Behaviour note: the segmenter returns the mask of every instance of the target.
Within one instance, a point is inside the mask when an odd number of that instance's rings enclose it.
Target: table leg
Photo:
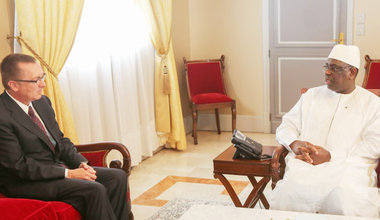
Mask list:
[[[263,191],[265,188],[270,179],[269,177],[263,177],[258,183],[256,180],[253,176],[248,176],[249,179],[253,187],[252,191],[251,191],[243,206],[242,204],[233,188],[230,183],[224,176],[223,174],[216,173],[215,172],[214,177],[219,179],[222,183],[226,189],[230,196],[233,202],[236,207],[254,207],[258,201],[260,199],[266,209],[269,209],[269,204],[263,193]]]
[[[269,204],[264,194],[263,195],[263,191],[265,188],[270,179],[269,177],[263,177],[258,183],[256,180],[254,176],[248,176],[249,179],[253,187],[254,187],[247,199],[244,205],[244,207],[254,207],[258,201],[260,199],[266,209],[269,209]]]
[[[224,176],[223,174],[215,173],[214,174],[214,178],[218,178],[222,183],[226,189],[230,196],[233,202],[236,207],[243,207],[236,193],[229,182]]]

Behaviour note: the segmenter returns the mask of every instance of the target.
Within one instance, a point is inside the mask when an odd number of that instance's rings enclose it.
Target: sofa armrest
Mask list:
[[[123,169],[126,173],[128,175],[130,175],[131,169],[131,161],[130,154],[128,150],[123,144],[114,142],[102,142],[98,143],[86,144],[79,145],[75,145],[75,146],[80,153],[81,153],[89,160],[90,164],[93,163],[99,163],[99,158],[97,158],[97,155],[101,155],[101,159],[100,163],[101,163],[103,167],[119,168]],[[111,164],[106,164],[106,160],[105,159],[111,150],[116,150],[121,153],[121,154],[123,158],[122,164],[120,160],[114,160],[109,163]],[[96,157],[91,157],[94,156]],[[93,161],[96,160],[98,161]]]
[[[283,146],[280,147],[275,149],[273,152],[271,163],[272,181],[272,189],[274,189],[278,181],[282,179],[285,171],[285,166],[286,166],[285,162],[285,158],[288,153],[288,150]]]

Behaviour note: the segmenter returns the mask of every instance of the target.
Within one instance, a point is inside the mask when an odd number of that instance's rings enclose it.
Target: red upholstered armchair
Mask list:
[[[372,59],[368,56],[370,55],[365,55],[366,64],[365,65],[365,76],[363,82],[362,87],[368,89],[380,89],[380,59]]]
[[[234,100],[228,96],[225,89],[223,76],[224,68],[224,61],[225,57],[223,54],[220,59],[198,60],[187,61],[185,57],[183,58],[185,67],[185,71],[189,98],[192,105],[193,131],[192,134],[194,138],[194,144],[198,144],[197,136],[197,132],[198,110],[209,109],[215,109],[217,128],[218,134],[220,134],[219,108],[231,108],[232,114],[232,132],[236,127],[236,105]]]
[[[31,199],[9,198],[6,197],[0,193],[0,220],[35,220],[39,219],[56,220],[71,220],[82,219],[81,215],[70,205],[66,203],[57,201],[43,201]],[[81,145],[75,145],[79,152],[88,159],[90,164],[94,166],[117,168],[123,169],[129,177],[130,173],[131,165],[130,155],[128,149],[122,144],[110,142],[103,142],[105,143],[100,143]],[[106,157],[111,150],[115,150],[121,153],[124,161],[115,160],[111,161],[107,166]],[[133,220],[133,215],[131,211],[131,206],[129,184],[128,186],[128,206],[130,211],[129,215],[129,219]]]

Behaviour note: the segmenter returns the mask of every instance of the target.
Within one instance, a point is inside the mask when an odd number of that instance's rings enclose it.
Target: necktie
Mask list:
[[[44,133],[47,137],[49,142],[49,146],[53,151],[54,152],[55,150],[53,145],[50,141],[48,137],[47,132],[44,127],[43,125],[36,115],[32,107],[30,106],[29,105],[28,114],[31,119]]]

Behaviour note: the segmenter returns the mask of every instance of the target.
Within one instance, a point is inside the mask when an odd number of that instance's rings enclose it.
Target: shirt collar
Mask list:
[[[358,90],[356,84],[354,90],[350,93],[346,94],[342,94],[342,93],[340,94],[344,97],[350,97],[352,95],[356,94],[357,90]]]
[[[34,108],[32,104],[32,103],[31,101],[29,105],[25,105],[25,104],[21,102],[16,99],[11,95],[10,94],[7,90],[5,90],[8,95],[17,103],[26,114],[28,114],[29,106],[32,106],[33,110]]]

